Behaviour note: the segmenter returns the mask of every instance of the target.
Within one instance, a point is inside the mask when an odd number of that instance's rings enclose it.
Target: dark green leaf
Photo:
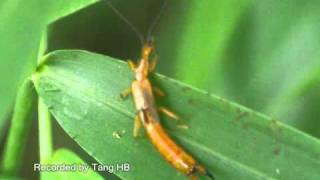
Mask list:
[[[320,141],[266,116],[226,100],[157,74],[152,82],[161,88],[168,94],[161,103],[170,107],[182,117],[181,123],[191,127],[187,130],[179,129],[174,122],[162,117],[162,122],[172,137],[193,155],[220,179],[320,179],[319,169],[320,163]],[[132,100],[128,99],[124,101],[119,98],[119,94],[130,85],[132,74],[125,63],[102,55],[81,51],[57,51],[45,57],[44,62],[32,77],[38,92],[62,127],[72,137],[93,157],[102,164],[113,164],[130,163],[131,172],[114,172],[119,176],[125,179],[163,179],[167,178],[174,179],[180,179],[184,177],[165,162],[145,137],[134,139],[132,133],[133,119],[135,115]]]
[[[34,0],[30,0],[26,1],[22,0],[4,0],[0,2],[0,32],[1,36],[0,47],[0,76],[1,74],[0,89],[1,98],[0,105],[0,131],[2,127],[5,119],[5,116],[12,104],[18,86],[34,69],[36,64],[40,41],[40,38],[48,23],[58,18],[90,4],[91,3],[96,2],[96,0],[79,0],[75,1],[53,0],[42,1]]]

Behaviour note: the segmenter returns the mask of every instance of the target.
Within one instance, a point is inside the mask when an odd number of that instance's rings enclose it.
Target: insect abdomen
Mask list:
[[[173,141],[167,134],[164,130],[159,123],[153,123],[149,124],[145,124],[146,127],[147,133],[150,139],[159,152],[162,154],[165,159],[177,169],[187,175],[188,175],[192,174],[196,165],[196,161],[188,154]]]

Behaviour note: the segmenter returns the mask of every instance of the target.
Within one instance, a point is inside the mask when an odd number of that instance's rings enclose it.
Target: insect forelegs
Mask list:
[[[128,60],[128,64],[131,70],[134,71],[135,70],[137,66],[136,65],[132,60]]]
[[[127,98],[130,94],[131,96],[132,90],[132,88],[130,87],[126,89],[120,94],[120,98],[123,99]]]

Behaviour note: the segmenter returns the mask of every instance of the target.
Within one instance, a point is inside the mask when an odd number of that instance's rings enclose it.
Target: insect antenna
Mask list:
[[[106,1],[108,5],[126,24],[128,24],[131,29],[135,32],[138,37],[141,44],[142,46],[144,43],[144,38],[142,34],[127,18],[116,8],[113,5],[110,1],[111,0],[108,0]]]
[[[155,28],[155,27],[159,21],[160,18],[163,13],[165,8],[167,5],[167,0],[165,0],[158,13],[156,17],[154,18],[152,23],[149,28],[147,32],[146,40],[147,42],[151,42],[153,41],[152,36],[153,31]]]

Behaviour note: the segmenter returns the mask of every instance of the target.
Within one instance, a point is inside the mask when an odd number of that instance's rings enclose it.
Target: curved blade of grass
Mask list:
[[[58,18],[90,4],[97,0],[79,0],[75,1],[53,0],[42,1],[34,0],[22,1],[24,0],[5,0],[0,2],[0,32],[1,36],[0,47],[0,74],[1,78],[0,85],[0,92],[1,96],[0,107],[0,136],[1,134],[1,129],[5,120],[5,116],[12,104],[17,88],[28,75],[29,76],[36,66],[37,55],[39,50],[40,37],[47,24]]]
[[[0,162],[0,169],[1,173],[10,176],[14,176],[18,171],[21,166],[22,161],[17,161],[17,159],[22,159],[25,148],[27,141],[28,134],[29,134],[33,118],[34,119],[32,111],[35,108],[37,96],[36,95],[33,84],[29,78],[22,83],[17,95],[16,101],[8,135],[4,148],[4,152]]]
[[[62,18],[81,9],[86,7],[96,2],[98,2],[98,0],[80,0],[68,1],[64,1],[58,0],[60,1],[55,0],[57,1],[46,1],[46,6],[44,7],[47,7],[49,11],[49,13],[47,16],[47,22],[50,23],[57,20]]]
[[[80,169],[80,167],[92,167],[89,165],[85,163],[78,155],[71,151],[67,149],[57,149],[53,154],[52,158],[49,160],[48,164],[57,165],[61,165],[63,164],[69,166],[75,165],[76,169],[75,171],[62,171],[48,172],[44,172],[42,173],[43,177],[43,179],[48,180],[54,180],[59,179],[59,180],[80,179],[102,180],[103,178],[96,172],[91,168],[87,169],[88,170]]]
[[[319,169],[320,163],[320,144],[318,140],[268,117],[236,104],[168,78],[161,75],[155,75],[153,83],[162,88],[168,95],[159,103],[169,106],[182,117],[181,123],[191,127],[187,130],[177,128],[177,124],[162,117],[163,124],[174,139],[192,154],[220,179],[320,179]],[[83,51],[56,51],[45,57],[43,63],[38,69],[33,78],[37,91],[55,117],[68,134],[72,137],[93,157],[100,163],[105,164],[129,163],[131,168],[129,172],[116,171],[115,174],[125,179],[162,179],[170,177],[170,179],[180,179],[184,177],[165,162],[144,136],[135,140],[132,136],[133,117],[136,114],[130,99],[124,101],[119,98],[119,94],[130,85],[132,74],[126,64],[109,57]]]

